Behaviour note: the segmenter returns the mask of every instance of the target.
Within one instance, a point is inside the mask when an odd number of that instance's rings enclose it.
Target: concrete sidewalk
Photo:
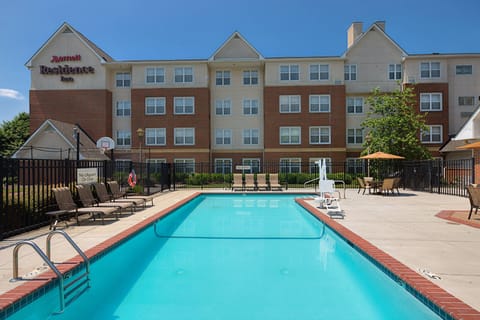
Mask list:
[[[441,279],[430,280],[474,308],[480,311],[480,229],[457,224],[434,216],[442,210],[467,210],[470,206],[467,198],[401,190],[401,196],[361,195],[356,190],[347,190],[346,199],[341,198],[341,205],[346,214],[345,218],[337,221],[414,270],[427,270],[432,274],[438,275]],[[106,224],[87,222],[79,226],[74,225],[72,220],[69,227],[64,229],[84,251],[118,234],[122,231],[193,194],[199,190],[187,190],[163,193],[154,200],[154,206],[117,220],[106,220]],[[21,239],[32,239],[45,251],[45,239],[49,227],[17,236],[0,242],[0,295],[24,282],[9,282],[12,277],[12,253],[14,244]],[[22,247],[20,251],[19,265],[20,275],[35,274],[43,263],[35,252],[27,247]],[[65,261],[77,254],[61,237],[54,237],[52,243],[53,261]],[[217,192],[226,192],[223,190],[211,190]]]

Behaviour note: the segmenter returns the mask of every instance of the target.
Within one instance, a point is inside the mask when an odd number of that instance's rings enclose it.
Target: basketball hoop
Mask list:
[[[114,149],[115,145],[115,144],[114,140],[109,137],[103,137],[98,140],[97,141],[96,145],[99,150],[101,154],[105,154],[106,151]]]

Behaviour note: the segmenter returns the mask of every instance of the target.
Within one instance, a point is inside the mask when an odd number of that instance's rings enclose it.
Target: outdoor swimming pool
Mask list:
[[[200,195],[161,220],[137,234],[94,262],[91,267],[91,288],[70,304],[62,314],[53,314],[58,308],[58,291],[54,289],[8,319],[265,319],[439,319],[439,317],[343,240],[294,201],[298,195],[242,194]]]

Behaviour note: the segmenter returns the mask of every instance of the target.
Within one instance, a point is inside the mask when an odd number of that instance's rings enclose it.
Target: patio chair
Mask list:
[[[90,185],[77,185],[76,188],[78,193],[79,199],[83,207],[93,207],[97,206],[98,207],[117,208],[119,212],[125,209],[130,209],[133,214],[133,207],[131,204],[123,203],[119,203],[103,202],[99,202],[95,197],[92,192]]]
[[[242,174],[234,173],[233,176],[232,191],[234,191],[239,190],[239,189],[243,191],[244,188]]]
[[[153,202],[154,196],[150,196],[134,195],[128,194],[128,193],[121,190],[119,185],[117,181],[109,181],[107,183],[109,187],[111,194],[114,200],[115,199],[125,198],[131,200],[137,199],[135,200],[142,200],[146,203],[150,201],[152,206],[155,204]]]
[[[468,218],[469,221],[470,219],[474,208],[475,210],[475,214],[477,214],[480,206],[480,188],[473,185],[469,185],[468,187],[467,185],[467,192],[469,197],[470,205],[470,210]]]
[[[258,190],[262,189],[266,190],[268,189],[268,185],[266,179],[266,174],[262,173],[258,173],[257,176],[257,188]]]
[[[393,196],[395,194],[394,191],[394,184],[395,178],[385,178],[383,181],[382,185],[379,188],[380,193],[384,194],[382,195],[388,195],[390,192]]]
[[[252,191],[256,189],[255,181],[254,178],[254,174],[245,174],[245,182],[244,189],[246,190],[251,189]]]
[[[68,187],[60,187],[52,189],[57,205],[59,209],[74,214],[78,225],[80,224],[79,222],[78,215],[81,213],[89,213],[95,221],[95,215],[102,215],[102,222],[104,225],[104,216],[108,214],[113,214],[119,211],[116,207],[83,207],[79,208],[73,199],[72,195]],[[118,216],[115,217],[118,219]]]
[[[103,183],[94,183],[92,184],[95,190],[97,198],[101,203],[122,204],[128,205],[132,210],[132,214],[134,212],[137,207],[141,205],[145,208],[145,202],[142,198],[137,200],[133,199],[128,200],[126,199],[122,199],[118,200],[112,197],[108,192],[106,185]]]
[[[368,188],[369,193],[371,193],[371,185],[365,183],[363,178],[359,177],[357,177],[358,185],[359,183],[359,188],[357,193],[361,193],[360,192],[363,188],[363,193],[361,194],[365,194],[365,192]]]
[[[276,189],[281,191],[282,190],[282,186],[279,182],[279,177],[278,173],[275,174],[271,173],[273,174],[269,174],[269,189],[271,190]]]

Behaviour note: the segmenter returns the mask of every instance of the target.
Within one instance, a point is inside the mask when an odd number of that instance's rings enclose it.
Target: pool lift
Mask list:
[[[319,202],[319,207],[327,210],[327,214],[331,216],[339,216],[344,217],[344,213],[340,206],[339,197],[334,196],[337,191],[335,189],[335,180],[331,180],[327,179],[326,169],[327,165],[327,161],[324,157],[315,162],[319,165],[319,182],[318,180],[319,191],[318,196],[313,199]]]
[[[31,246],[56,275],[59,283],[60,309],[58,313],[62,313],[64,311],[66,304],[65,302],[66,298],[75,292],[77,293],[70,301],[77,297],[87,289],[90,287],[90,280],[89,276],[90,272],[90,265],[89,260],[82,250],[80,249],[68,234],[61,230],[53,230],[47,235],[46,242],[46,254],[41,250],[35,242],[28,240],[23,240],[16,243],[13,252],[13,277],[12,282],[14,281],[25,280],[18,275],[18,253],[20,248],[25,245]],[[84,261],[85,269],[85,273],[79,275],[78,277],[74,278],[66,285],[64,280],[71,277],[71,271],[63,275],[51,259],[51,238],[56,234],[60,234],[66,239],[82,258]],[[82,287],[82,291],[76,291]]]

